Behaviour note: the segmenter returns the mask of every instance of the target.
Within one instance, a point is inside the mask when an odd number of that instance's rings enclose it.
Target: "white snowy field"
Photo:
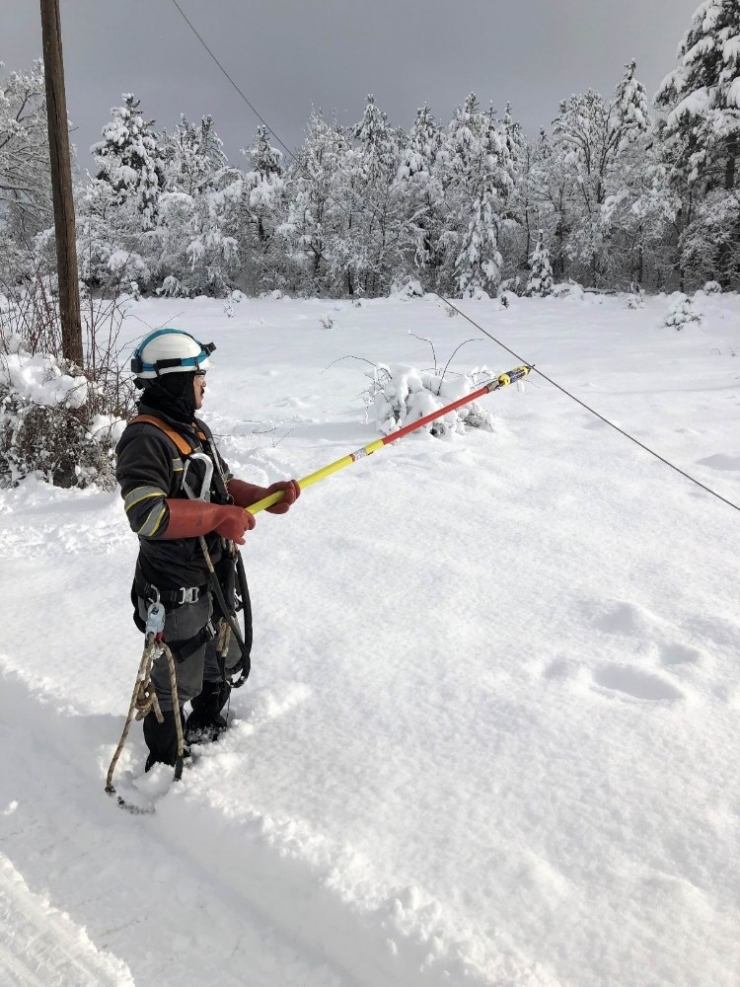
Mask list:
[[[534,374],[521,389],[509,387],[484,399],[496,427],[438,438],[416,433],[308,489],[287,517],[261,515],[243,550],[256,614],[252,677],[232,699],[233,728],[146,817],[126,815],[103,791],[105,771],[119,737],[142,651],[128,597],[137,546],[116,492],[58,490],[33,479],[0,494],[2,633],[0,641],[0,983],[11,985],[222,985],[326,987],[735,987],[740,981],[740,600],[740,515],[637,447]],[[428,369],[432,350],[408,332],[432,339],[441,366],[465,339],[450,369],[506,371],[519,362],[430,297],[362,303],[243,299],[228,318],[220,301],[149,300],[134,304],[123,334],[133,340],[151,327],[173,324],[217,345],[204,411],[235,474],[258,483],[306,475],[379,437],[361,399],[370,366],[349,356]],[[704,323],[678,332],[661,325],[671,299],[659,297],[632,311],[624,297],[460,303],[471,317],[583,401],[735,504],[740,504],[740,297],[699,298]],[[118,772],[141,773],[146,749],[137,723]],[[163,785],[168,773],[157,768],[147,785]]]

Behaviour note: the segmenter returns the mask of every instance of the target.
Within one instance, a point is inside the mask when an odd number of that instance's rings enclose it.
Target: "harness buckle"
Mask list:
[[[178,592],[179,594],[177,601],[178,605],[198,603],[200,593],[200,587],[194,586],[196,587],[180,587]]]

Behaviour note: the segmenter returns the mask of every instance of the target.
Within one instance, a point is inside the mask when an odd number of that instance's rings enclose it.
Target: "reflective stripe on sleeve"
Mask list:
[[[157,505],[150,510],[146,519],[137,533],[142,537],[153,537],[157,532],[167,512],[166,505]]]
[[[166,494],[159,488],[151,486],[139,486],[129,492],[124,501],[124,508],[127,513],[136,505],[149,498],[165,498]]]

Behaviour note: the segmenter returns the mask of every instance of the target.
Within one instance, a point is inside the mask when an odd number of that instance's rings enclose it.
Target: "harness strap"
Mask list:
[[[193,445],[181,434],[169,424],[161,419],[152,415],[142,414],[136,416],[129,424],[147,423],[153,425],[158,428],[168,436],[182,455],[189,456],[194,450]],[[207,436],[200,429],[196,429],[196,434],[201,441],[207,441]]]

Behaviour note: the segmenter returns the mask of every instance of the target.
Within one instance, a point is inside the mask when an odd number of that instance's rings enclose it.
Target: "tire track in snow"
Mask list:
[[[37,986],[82,987],[111,983],[126,985],[126,979],[57,977],[57,967],[43,959],[35,979],[20,980],[27,966],[26,946],[29,941],[41,959],[55,956],[61,937],[52,917],[64,911],[73,927],[85,926],[90,946],[105,958],[109,949],[128,969],[137,987],[184,987],[191,984],[262,987],[352,987],[322,961],[299,947],[194,861],[185,858],[148,824],[150,820],[124,814],[103,794],[102,752],[110,752],[110,738],[121,728],[119,717],[70,715],[56,711],[46,697],[34,698],[16,678],[5,675],[0,682],[0,744],[14,755],[0,760],[0,792],[11,804],[0,804],[0,846],[5,859],[32,896],[23,914],[10,904],[1,949],[10,976],[0,982]],[[217,840],[217,827],[210,827],[209,840]]]
[[[45,896],[34,894],[29,890],[22,876],[7,857],[0,853],[0,982],[18,987],[127,987],[133,987],[135,982],[129,968],[119,958],[98,950],[89,938],[85,929],[75,924],[68,916],[54,908]]]
[[[130,817],[102,795],[103,773],[119,721],[111,716],[68,716],[32,696],[21,683],[6,677],[0,697],[0,739],[21,752],[19,759],[0,763],[0,789],[19,801],[16,811],[0,818],[0,844],[31,887],[41,887],[54,903],[85,925],[95,948],[110,949],[128,965],[138,987],[196,983],[243,984],[248,969],[250,987],[434,987],[453,984],[505,987],[558,987],[550,976],[525,964],[508,946],[498,953],[478,939],[457,938],[445,924],[442,908],[415,889],[387,889],[364,896],[351,870],[357,863],[349,848],[337,848],[302,828],[300,821],[268,819],[241,807],[220,806],[209,795],[208,782],[241,757],[229,752],[202,759],[185,784],[170,791],[153,817]],[[255,717],[233,733],[240,744],[264,722],[302,700],[284,688],[281,695],[259,702]],[[39,936],[45,941],[49,933],[39,912]]]

